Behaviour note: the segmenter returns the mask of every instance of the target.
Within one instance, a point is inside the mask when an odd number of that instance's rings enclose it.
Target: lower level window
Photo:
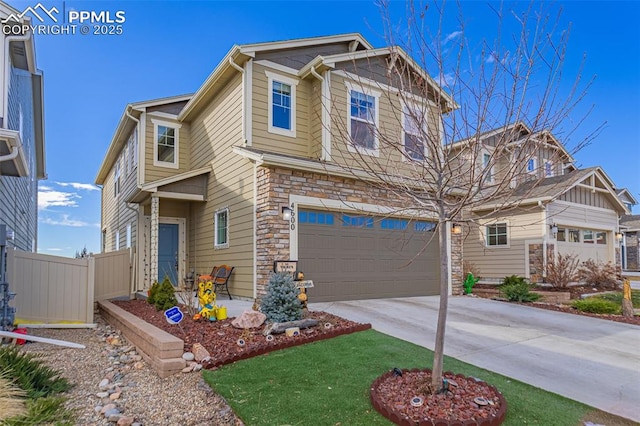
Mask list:
[[[228,221],[229,209],[225,208],[217,211],[216,210],[214,222],[214,229],[215,233],[214,238],[215,244],[215,248],[224,248],[228,247],[229,235],[229,230]]]
[[[486,230],[487,246],[505,246],[508,244],[507,233],[507,223],[496,223],[498,224],[487,225]]]

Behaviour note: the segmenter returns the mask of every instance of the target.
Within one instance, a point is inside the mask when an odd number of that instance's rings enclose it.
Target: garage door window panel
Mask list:
[[[305,211],[301,211],[298,215],[298,219],[299,223],[306,223],[316,225],[327,225],[332,226],[335,222],[334,214],[330,213],[310,212]]]
[[[606,232],[597,232],[596,235],[596,242],[597,244],[606,245],[607,243]]]
[[[369,228],[373,228],[374,221],[372,217],[360,216],[342,215],[342,226],[348,227]]]
[[[595,243],[595,239],[594,232],[591,230],[584,230],[583,233],[583,242],[586,244],[593,244]]]

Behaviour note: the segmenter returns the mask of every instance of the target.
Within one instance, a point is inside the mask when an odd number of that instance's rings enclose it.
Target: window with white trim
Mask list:
[[[296,138],[296,88],[298,81],[292,78],[273,73],[269,71],[265,71],[268,78],[268,102],[269,106],[268,115],[268,132]]]
[[[417,160],[426,160],[426,149],[423,138],[426,133],[427,125],[424,110],[415,107],[405,106],[403,113],[403,140],[404,152],[410,159]]]
[[[114,182],[114,197],[118,197],[118,196],[120,192],[120,181],[121,171],[120,162],[120,158],[119,156],[115,163]]]
[[[482,155],[482,170],[486,173],[485,175],[484,182],[487,183],[493,183],[494,179],[494,167],[492,166],[488,168],[491,163],[491,154],[485,151]]]
[[[227,248],[229,245],[229,208],[224,208],[215,212],[214,221],[214,248],[218,249],[221,248]]]
[[[368,155],[379,156],[378,138],[376,132],[379,119],[379,100],[381,93],[370,89],[360,88],[347,83],[348,93],[348,132],[350,139],[349,149]]]
[[[508,228],[506,223],[495,223],[497,224],[486,225],[486,245],[490,247],[495,246],[508,246]]]
[[[181,125],[177,123],[173,123],[152,119],[152,123],[154,123],[154,165],[162,167],[179,168],[179,129]]]
[[[595,238],[594,231],[592,230],[583,230],[583,243],[592,244],[596,243],[595,242]]]
[[[550,160],[544,160],[544,173],[545,177],[553,177],[554,175],[553,166],[553,162]]]
[[[537,166],[537,160],[536,158],[532,158],[528,160],[527,165],[527,172],[531,174],[533,174],[536,172]]]

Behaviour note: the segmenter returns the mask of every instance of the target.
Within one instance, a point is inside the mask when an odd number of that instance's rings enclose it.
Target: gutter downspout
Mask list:
[[[548,214],[547,205],[543,205],[542,201],[538,201],[538,206],[543,209],[543,218],[542,222],[543,226],[543,238],[542,251],[543,249],[542,258],[542,274],[543,282],[547,281],[546,280],[547,272],[547,266],[548,260],[547,255],[548,223],[547,225]]]
[[[243,120],[242,127],[242,138],[244,143],[246,144],[247,138],[247,118],[246,120],[247,112],[246,97],[247,95],[245,87],[245,79],[246,77],[244,68],[235,63],[233,57],[229,57],[228,61],[231,67],[232,67],[241,73],[242,77],[242,122]]]
[[[315,66],[310,67],[310,73],[321,82],[321,100],[322,110],[321,114],[322,124],[322,142],[321,159],[325,161],[331,161],[331,146],[330,119],[329,113],[330,101],[329,97],[330,93],[329,80],[321,75],[316,71]]]

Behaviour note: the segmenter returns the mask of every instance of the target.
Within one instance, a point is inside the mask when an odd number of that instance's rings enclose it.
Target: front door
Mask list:
[[[159,230],[158,263],[158,281],[162,282],[167,275],[174,286],[178,286],[178,263],[179,241],[179,224],[173,224],[159,223]]]

